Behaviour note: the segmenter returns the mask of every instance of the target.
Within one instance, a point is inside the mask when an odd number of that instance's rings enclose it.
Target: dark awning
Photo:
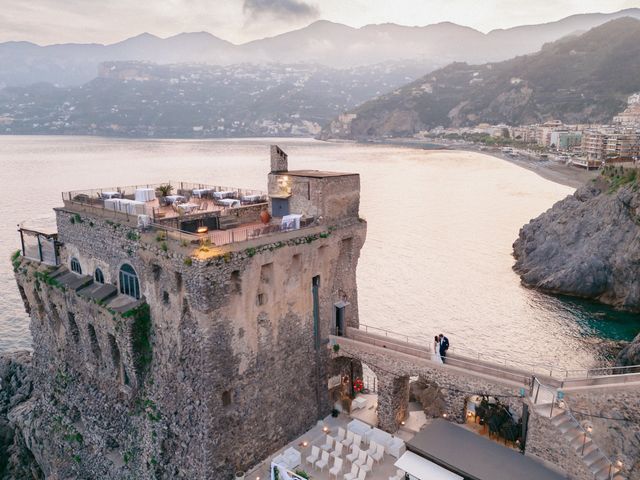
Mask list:
[[[415,435],[413,439],[407,442],[407,449],[451,471],[471,480],[562,480],[566,477],[544,466],[541,462],[500,445],[493,441],[482,437],[460,426],[442,419],[436,419]]]

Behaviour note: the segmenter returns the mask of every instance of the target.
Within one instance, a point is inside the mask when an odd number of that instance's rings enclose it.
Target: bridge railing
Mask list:
[[[599,367],[584,369],[568,369],[543,363],[526,362],[496,355],[490,355],[463,347],[455,347],[451,346],[446,361],[451,364],[455,362],[467,365],[481,365],[486,368],[495,368],[499,366],[501,371],[505,370],[535,376],[543,377],[553,382],[555,386],[563,388],[572,387],[640,382],[640,365]],[[432,352],[431,343],[423,345],[416,343],[415,339],[404,334],[364,324],[360,324],[358,329],[347,328],[347,336],[357,335],[359,331],[402,347],[394,349],[418,356],[425,356],[425,352]]]

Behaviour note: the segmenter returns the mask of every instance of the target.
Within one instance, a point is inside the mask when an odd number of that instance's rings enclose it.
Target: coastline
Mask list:
[[[597,170],[588,171],[580,168],[562,164],[551,160],[543,160],[520,156],[514,157],[504,154],[498,149],[481,149],[477,146],[468,144],[453,145],[445,144],[440,144],[408,138],[394,140],[390,139],[372,142],[345,141],[351,143],[368,143],[401,146],[429,150],[438,150],[465,151],[483,154],[503,160],[533,172],[545,179],[572,188],[577,188],[599,175]]]

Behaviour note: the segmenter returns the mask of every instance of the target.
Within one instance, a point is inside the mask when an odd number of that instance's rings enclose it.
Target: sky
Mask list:
[[[206,31],[234,43],[241,43],[303,27],[316,20],[324,19],[356,27],[378,23],[395,23],[405,25],[425,25],[446,21],[472,27],[484,32],[497,28],[554,21],[573,14],[591,12],[612,12],[627,8],[640,7],[640,0],[301,0],[45,0],[0,0],[0,42],[12,40],[26,40],[41,44],[74,42],[81,43],[113,43],[146,31],[164,38],[182,32]]]

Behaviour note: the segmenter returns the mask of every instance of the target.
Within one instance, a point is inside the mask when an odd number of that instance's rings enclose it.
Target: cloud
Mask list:
[[[317,7],[301,0],[244,0],[243,11],[250,19],[255,20],[267,16],[280,19],[298,19],[296,20],[317,18],[320,13]]]

